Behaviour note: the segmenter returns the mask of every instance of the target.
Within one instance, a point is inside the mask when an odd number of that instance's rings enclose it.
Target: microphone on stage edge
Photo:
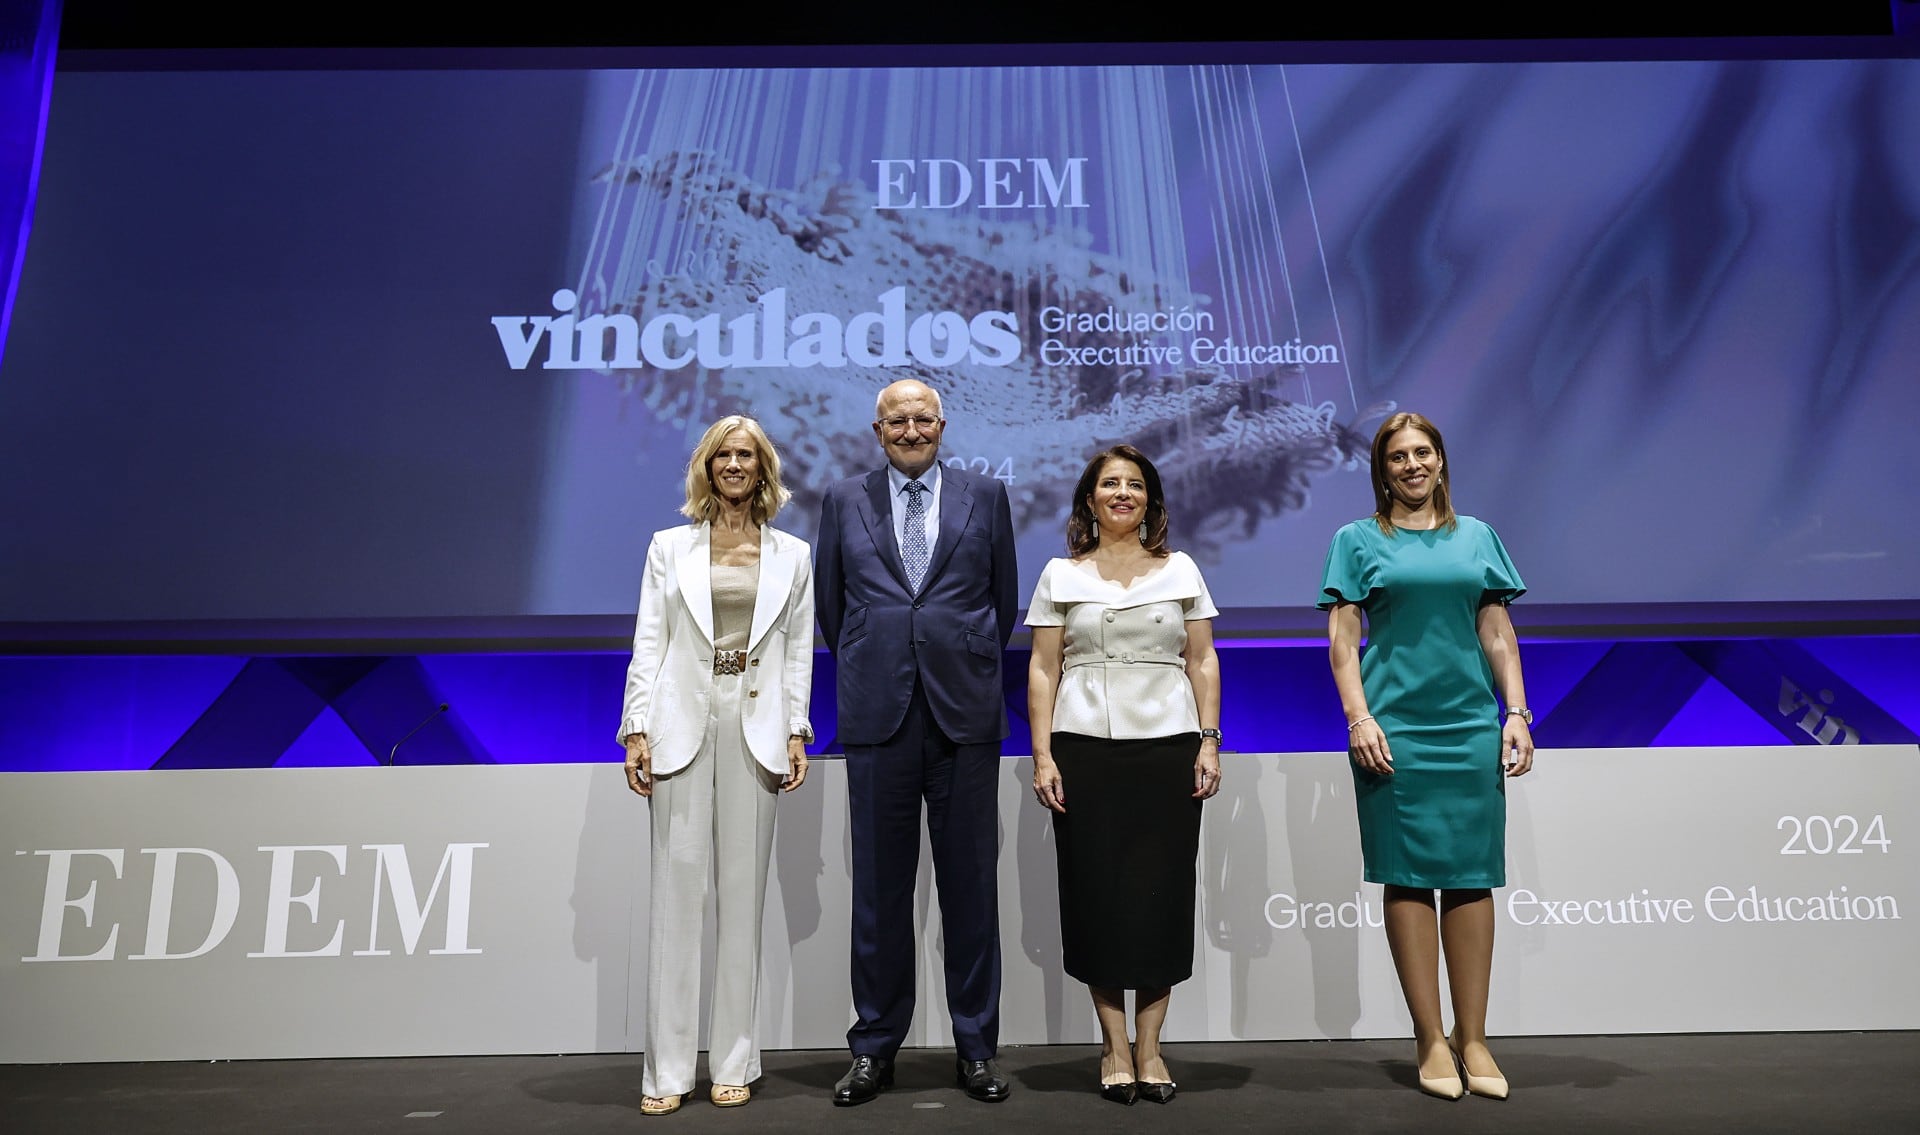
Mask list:
[[[390,768],[395,765],[398,749],[442,713],[449,709],[448,703],[442,702],[393,746],[386,763]]]

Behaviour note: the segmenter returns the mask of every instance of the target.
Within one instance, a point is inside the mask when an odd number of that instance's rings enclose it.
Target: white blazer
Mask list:
[[[618,740],[637,732],[647,735],[653,773],[665,775],[688,766],[705,738],[714,691],[710,524],[702,522],[656,532],[649,546]],[[812,739],[808,716],[813,660],[813,609],[810,549],[804,540],[762,524],[758,583],[743,679],[743,726],[748,749],[761,765],[782,777],[788,772],[787,741],[792,734]]]

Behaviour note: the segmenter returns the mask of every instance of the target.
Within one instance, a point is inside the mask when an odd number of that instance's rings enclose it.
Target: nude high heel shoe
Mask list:
[[[1449,1035],[1448,1044],[1465,1085],[1466,1092],[1482,1097],[1497,1100],[1505,1100],[1509,1097],[1510,1089],[1508,1082],[1504,1076],[1477,1076],[1467,1070],[1463,1057],[1456,1045],[1453,1037]]]
[[[1458,1074],[1440,1077],[1429,1077],[1419,1073],[1418,1052],[1416,1050],[1416,1077],[1419,1088],[1424,1093],[1448,1100],[1458,1100],[1465,1095],[1465,1089],[1461,1078]],[[1457,1053],[1453,1053],[1449,1039],[1449,1053],[1454,1057],[1455,1071],[1459,1071]]]
[[[1461,1078],[1456,1076],[1436,1077],[1417,1076],[1418,1086],[1424,1093],[1448,1100],[1459,1100],[1465,1093]]]

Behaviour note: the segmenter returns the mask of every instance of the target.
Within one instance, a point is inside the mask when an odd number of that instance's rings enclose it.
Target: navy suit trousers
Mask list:
[[[1001,973],[997,894],[999,742],[956,745],[939,728],[918,683],[899,731],[880,746],[846,746],[852,851],[852,996],[857,1019],[847,1035],[852,1054],[892,1058],[906,1037],[915,1010],[915,957],[914,907],[923,802],[943,931],[947,998],[958,1057],[969,1060],[991,1059],[996,1054]]]

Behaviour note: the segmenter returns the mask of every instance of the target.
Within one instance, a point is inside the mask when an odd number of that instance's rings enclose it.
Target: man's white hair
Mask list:
[[[931,399],[936,417],[945,417],[939,392],[929,385],[919,379],[904,379],[888,385],[876,395],[875,414],[876,421],[881,418],[885,401],[889,391],[909,384],[923,388]]]

